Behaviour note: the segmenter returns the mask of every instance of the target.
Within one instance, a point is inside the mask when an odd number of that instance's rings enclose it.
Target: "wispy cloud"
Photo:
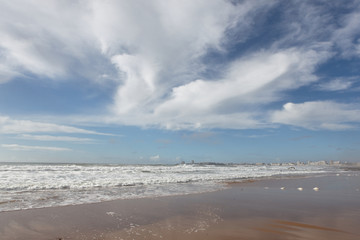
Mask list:
[[[189,124],[193,128],[210,128],[218,126],[224,128],[253,128],[262,127],[262,123],[258,120],[256,111],[249,110],[249,106],[255,106],[260,104],[268,103],[279,99],[279,92],[295,88],[308,84],[317,78],[311,74],[314,67],[322,58],[321,52],[317,53],[313,51],[300,52],[294,49],[290,49],[284,51],[274,52],[270,51],[257,53],[252,56],[247,56],[235,62],[230,65],[224,79],[215,80],[197,80],[181,86],[172,89],[172,93],[169,98],[164,100],[163,103],[156,107],[154,113],[155,117],[162,120],[164,126],[167,127],[189,128]]]
[[[87,143],[95,141],[93,140],[95,139],[87,138],[72,137],[66,136],[61,136],[43,135],[35,135],[23,134],[15,138],[28,140],[45,141],[55,141],[74,142],[78,142]]]
[[[151,156],[150,159],[152,161],[159,161],[160,159],[160,155],[153,155],[155,156]]]
[[[320,83],[317,88],[320,90],[325,91],[337,91],[346,90],[350,88],[353,85],[355,78],[337,78],[330,81],[321,83]]]
[[[71,151],[71,149],[67,148],[56,147],[40,146],[19,145],[17,144],[1,144],[1,147],[9,150],[16,151],[53,151],[57,152],[62,151]]]
[[[71,80],[80,75],[101,84],[106,80],[102,77],[115,81],[118,86],[113,97],[114,101],[110,109],[112,123],[142,126],[153,126],[172,129],[215,127],[232,127],[241,128],[254,127],[258,122],[251,113],[236,112],[229,115],[219,114],[218,109],[222,107],[228,108],[224,102],[230,99],[223,94],[230,88],[236,89],[241,83],[232,77],[228,79],[219,79],[212,84],[210,80],[201,78],[203,72],[212,67],[204,65],[203,60],[209,49],[226,52],[224,41],[228,31],[241,27],[248,27],[257,11],[271,8],[275,4],[271,2],[250,1],[234,4],[229,1],[143,1],[144,8],[139,8],[136,2],[108,1],[77,2],[70,5],[56,1],[47,3],[40,8],[35,0],[21,4],[10,2],[4,3],[0,12],[1,20],[4,24],[0,26],[1,47],[4,65],[13,73],[29,73],[55,81],[66,76]],[[55,126],[45,126],[37,129],[6,125],[1,131],[15,133],[36,132],[46,128],[54,130]],[[198,97],[185,94],[186,90],[193,91],[200,90]],[[169,108],[187,106],[183,110],[172,113]],[[58,132],[69,132],[80,131],[63,127]],[[214,99],[205,95],[204,90],[210,90],[209,95],[213,95]],[[191,116],[197,109],[204,113]],[[251,33],[243,32],[244,40]],[[221,92],[216,95],[214,91],[218,87]],[[48,11],[39,11],[45,6]],[[203,85],[204,89],[197,89]],[[194,104],[188,105],[192,100]],[[224,121],[231,118],[234,120]]]
[[[341,51],[342,56],[347,58],[354,57],[359,57],[360,53],[360,43],[358,39],[359,33],[360,35],[360,30],[358,26],[360,19],[360,5],[358,2],[357,5],[353,6],[357,11],[354,11],[344,16],[342,20],[342,27],[338,29],[333,33],[333,37],[332,39],[337,46]]]
[[[94,35],[92,29],[88,27],[84,28],[84,24],[88,26],[91,25],[91,19],[89,18],[92,14],[90,4],[92,3],[78,2],[71,3],[58,1],[48,1],[45,3],[31,0],[25,2],[13,1],[9,2],[5,1],[1,2],[0,15],[0,37],[2,40],[0,44],[1,54],[0,60],[8,69],[0,74],[7,75],[10,79],[20,74],[25,74],[29,77],[35,76],[40,77],[45,77],[49,80],[57,80],[66,76],[72,78],[76,75],[96,80],[105,74],[111,75],[111,72],[107,72],[105,65],[106,60],[96,48],[97,39]],[[47,9],[43,11],[42,7]],[[75,32],[77,37],[73,36]]]
[[[252,138],[263,138],[271,136],[272,135],[266,134],[256,134],[252,135],[249,135],[245,137]]]
[[[282,110],[273,112],[271,118],[274,123],[279,123],[301,127],[309,129],[338,130],[343,130],[357,128],[360,122],[360,110],[359,106],[352,104],[342,104],[330,101],[318,101],[314,102],[307,102],[298,104],[292,103],[288,103],[284,105]]]
[[[2,1],[0,11],[0,84],[4,84],[19,75],[49,81],[75,81],[80,78],[95,82],[101,86],[111,81],[115,89],[110,91],[112,102],[105,106],[107,113],[96,119],[113,124],[162,128],[174,130],[185,129],[206,129],[219,128],[242,129],[271,127],[275,123],[290,124],[289,109],[278,110],[269,118],[267,114],[275,102],[289,102],[293,100],[285,98],[287,92],[311,84],[317,84],[320,90],[333,91],[345,90],[352,87],[352,82],[340,79],[318,84],[317,67],[326,61],[335,57],[347,58],[360,56],[359,29],[359,5],[357,1],[348,1],[347,14],[334,18],[331,12],[340,7],[338,3],[316,4],[311,1],[293,1],[285,4],[280,1],[209,1],[205,0],[163,1],[141,1],[142,7],[135,1],[76,1],[71,3],[60,1],[25,1]],[[66,125],[26,120],[16,120],[0,116],[0,133],[11,134],[46,133],[68,133],[110,135]],[[329,129],[350,127],[341,120],[328,121],[319,117]],[[295,104],[297,120],[305,113],[298,109],[302,106],[308,109],[316,103]],[[268,26],[273,8],[278,8],[276,24]],[[267,44],[256,47],[259,42],[258,36],[263,34]],[[51,141],[78,141],[58,136]],[[337,111],[347,116],[354,110],[345,109]],[[268,37],[269,32],[266,28],[274,30],[276,36]],[[221,60],[214,61],[211,55],[219,55]],[[313,124],[299,124],[313,129]],[[49,134],[37,138],[50,139]],[[237,55],[234,50],[246,49]],[[263,22],[258,22],[259,16],[264,16]],[[338,108],[347,106],[335,103]],[[83,121],[95,121],[89,117]]]
[[[76,133],[81,134],[104,135],[112,135],[89,130],[84,129],[65,125],[61,125],[52,123],[40,122],[28,120],[19,120],[13,119],[9,117],[0,115],[0,134],[15,134],[38,133]]]

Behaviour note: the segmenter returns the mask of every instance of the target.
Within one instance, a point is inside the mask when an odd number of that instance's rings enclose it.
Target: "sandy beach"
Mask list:
[[[360,221],[360,177],[358,172],[350,172],[339,175],[316,177],[281,179],[272,179],[229,184],[229,189],[213,192],[180,196],[108,201],[100,203],[5,212],[0,212],[0,235],[2,240],[30,240],[101,239],[231,239],[360,239],[359,225]]]

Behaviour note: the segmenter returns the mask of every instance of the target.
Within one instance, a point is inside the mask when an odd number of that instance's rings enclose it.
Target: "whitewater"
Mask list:
[[[3,163],[0,167],[0,212],[24,209],[38,208],[100,202],[118,199],[124,199],[165,196],[215,191],[226,187],[226,182],[270,177],[315,175],[338,171],[338,169],[328,166],[296,166],[295,169],[288,166],[222,165],[193,164],[189,165],[113,165],[79,164],[25,164]]]

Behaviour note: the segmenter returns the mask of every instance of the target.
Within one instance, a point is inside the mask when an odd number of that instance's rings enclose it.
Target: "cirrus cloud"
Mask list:
[[[318,85],[318,89],[324,91],[337,91],[346,90],[350,88],[352,86],[356,79],[352,78],[337,78],[330,81],[325,82]]]
[[[27,140],[46,141],[55,141],[74,142],[79,142],[84,143],[89,142],[93,142],[94,140],[90,138],[71,137],[67,136],[62,136],[44,135],[35,135],[27,134],[23,134],[15,138]]]
[[[84,129],[70,126],[51,123],[42,122],[27,120],[21,120],[13,119],[9,117],[0,115],[0,134],[12,134],[35,133],[75,133],[82,134],[105,135],[112,135]]]
[[[1,144],[1,147],[9,150],[16,151],[53,151],[57,152],[62,151],[71,151],[71,149],[67,148],[54,147],[42,146],[31,146],[27,145],[11,144]]]

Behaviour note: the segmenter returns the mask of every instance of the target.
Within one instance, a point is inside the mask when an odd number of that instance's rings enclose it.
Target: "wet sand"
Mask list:
[[[225,239],[356,239],[360,239],[360,172],[351,172],[337,176],[332,176],[290,179],[276,179],[242,183],[232,183],[228,189],[215,192],[180,196],[127,200],[121,200],[83,205],[26,210],[0,213],[0,235],[2,240],[28,240],[103,239]]]

